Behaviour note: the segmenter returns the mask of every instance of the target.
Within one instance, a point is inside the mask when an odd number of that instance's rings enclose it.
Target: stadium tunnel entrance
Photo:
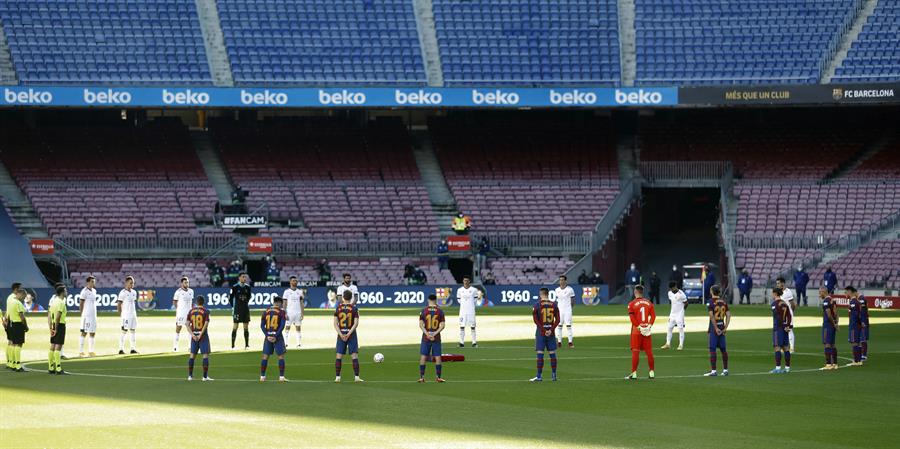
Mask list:
[[[717,232],[720,192],[718,188],[650,188],[646,187],[642,189],[643,196],[642,245],[638,267],[643,277],[643,282],[648,285],[651,274],[655,271],[660,279],[660,302],[667,301],[665,294],[672,272],[672,265],[682,266],[699,262],[706,262],[715,264],[712,270],[720,284],[726,271],[722,267]]]

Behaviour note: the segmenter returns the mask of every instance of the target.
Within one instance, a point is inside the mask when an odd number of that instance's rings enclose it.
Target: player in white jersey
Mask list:
[[[673,332],[673,329],[677,326],[679,330],[679,343],[677,350],[683,350],[685,335],[685,310],[688,304],[688,300],[684,292],[678,286],[678,281],[670,281],[668,295],[671,305],[670,314],[668,320],[668,326],[666,342],[660,349],[670,349]]]
[[[560,323],[556,331],[557,341],[557,346],[561,348],[562,342],[562,338],[563,326],[566,326],[568,339],[568,348],[574,348],[573,340],[572,317],[573,304],[575,295],[574,291],[571,287],[567,285],[567,278],[564,274],[559,277],[559,286],[555,290],[556,302],[560,312]]]
[[[343,283],[339,285],[336,291],[336,296],[339,302],[343,296],[343,292],[348,290],[352,292],[354,298],[351,300],[351,304],[355,305],[359,298],[359,294],[358,287],[352,283],[352,276],[348,273],[344,273],[342,277],[343,277]]]
[[[289,279],[290,287],[284,291],[282,296],[286,302],[287,323],[285,325],[285,333],[284,337],[285,345],[287,345],[292,324],[295,328],[296,332],[296,345],[299,349],[301,345],[301,326],[305,309],[304,302],[304,291],[298,288],[298,280],[296,276],[291,276]]]
[[[180,281],[181,287],[175,291],[173,300],[176,313],[175,334],[173,344],[175,353],[178,351],[179,340],[182,327],[186,326],[188,315],[193,305],[194,294],[193,290],[189,287],[191,281],[186,277],[182,277]],[[190,331],[186,328],[186,332],[190,335]]]
[[[131,354],[137,354],[136,345],[136,328],[137,320],[136,309],[137,293],[134,289],[134,278],[131,276],[127,276],[124,283],[124,287],[119,293],[117,299],[117,308],[121,318],[121,328],[122,332],[119,341],[119,355],[125,354],[124,348],[126,335],[130,333],[130,338]]]
[[[459,318],[460,334],[459,347],[464,347],[465,333],[465,327],[471,327],[472,347],[477,347],[475,308],[476,301],[480,299],[482,295],[480,290],[471,286],[471,280],[469,276],[463,276],[463,286],[457,290],[457,301],[459,304]]]
[[[795,295],[793,291],[786,287],[786,283],[784,277],[778,277],[776,280],[776,287],[781,288],[783,292],[781,298],[784,301],[790,305],[789,309],[791,317],[791,325],[788,333],[789,345],[790,352],[794,352],[795,342],[793,329],[794,315],[794,311],[797,307],[797,303]]]
[[[95,278],[89,275],[86,279],[85,285],[80,294],[79,310],[81,315],[79,346],[79,356],[85,357],[84,346],[85,337],[88,337],[89,347],[88,354],[91,356],[96,356],[94,351],[95,335],[97,327],[97,294],[95,288]]]

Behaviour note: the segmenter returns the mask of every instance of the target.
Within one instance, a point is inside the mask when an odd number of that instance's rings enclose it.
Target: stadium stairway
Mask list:
[[[634,82],[636,77],[636,42],[635,19],[635,0],[619,0],[617,4],[620,51],[621,81],[621,86],[634,86]]]
[[[857,13],[848,31],[842,36],[841,41],[836,51],[829,60],[825,70],[820,81],[821,84],[830,84],[832,79],[835,75],[837,69],[840,67],[847,56],[853,44],[857,39],[868,19],[874,11],[880,0],[862,0],[862,6]]]
[[[0,161],[0,196],[8,209],[13,220],[20,233],[27,238],[47,238],[48,234],[31,203],[15,182],[4,164]]]
[[[416,23],[428,85],[434,87],[443,87],[443,74],[440,53],[437,38],[432,0],[413,0],[416,19]]]
[[[893,140],[893,131],[889,128],[882,136],[875,141],[867,145],[860,151],[853,155],[850,159],[839,166],[831,173],[825,177],[824,182],[832,182],[840,179],[852,172],[864,162],[877,154],[881,151],[893,151],[887,148]]]
[[[31,253],[29,242],[20,234],[12,220],[4,208],[0,207],[0,247],[3,251],[3,257],[0,257],[0,285],[9,285],[13,282],[21,282],[25,287],[34,288],[49,287],[49,283],[38,268]]]
[[[6,38],[5,32],[3,29],[2,24],[0,24],[0,85],[13,85],[18,84],[18,82],[14,66],[12,62],[10,50]]]
[[[234,86],[234,82],[230,64],[224,41],[224,37],[215,0],[195,0],[201,27],[210,72],[215,86],[224,87]]]
[[[216,151],[210,135],[208,131],[198,130],[191,130],[191,139],[197,155],[201,162],[208,179],[213,186],[220,204],[231,204],[231,194],[234,189],[233,185],[218,152]]]
[[[425,130],[412,130],[411,135],[413,142],[413,154],[423,182],[427,190],[432,209],[438,222],[439,230],[442,236],[452,234],[451,221],[458,211],[458,207],[447,183],[432,144],[430,134]]]

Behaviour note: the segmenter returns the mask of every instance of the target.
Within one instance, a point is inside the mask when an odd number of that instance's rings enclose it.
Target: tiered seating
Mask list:
[[[553,283],[574,264],[570,259],[558,257],[526,257],[519,258],[510,257],[490,260],[490,271],[494,276],[498,284],[529,284],[536,285]]]
[[[421,183],[405,130],[399,122],[382,120],[373,122],[364,130],[342,120],[324,119],[310,119],[299,121],[273,121],[262,124],[258,129],[240,128],[229,122],[212,122],[223,159],[235,182],[252,192],[247,202],[252,207],[266,202],[274,218],[303,219],[306,229],[278,230],[267,234],[279,239],[313,235],[352,237],[416,236],[437,239],[438,227],[431,209],[426,189]],[[246,157],[249,151],[258,156],[251,160]]]
[[[474,232],[482,233],[520,231],[528,233],[551,232],[579,232],[592,230],[617,194],[619,183],[616,158],[607,134],[608,122],[592,121],[581,126],[562,119],[531,120],[521,117],[517,120],[493,119],[485,116],[468,123],[454,119],[435,119],[430,122],[434,143],[446,179],[461,211],[472,217]]]
[[[209,280],[203,261],[188,259],[168,259],[166,260],[116,260],[110,261],[70,262],[69,267],[71,280],[76,288],[83,288],[86,276],[93,275],[97,281],[97,287],[104,288],[121,288],[124,284],[124,278],[129,275],[135,277],[135,286],[139,289],[149,287],[178,287],[182,276],[190,277],[191,287],[210,287]]]
[[[817,82],[829,47],[851,23],[858,0],[822,0],[811,2],[795,2],[776,0],[647,0],[636,2],[636,21],[637,83],[644,85],[677,84],[682,85],[713,84],[773,84]]]
[[[449,85],[495,85],[574,84],[583,83],[617,85],[620,77],[617,6],[614,0],[527,0],[523,1],[501,0],[435,0],[433,4],[436,30],[445,82]]]
[[[216,197],[191,146],[186,127],[177,122],[159,120],[141,129],[127,126],[45,127],[35,130],[22,129],[15,133],[4,133],[1,157],[20,186],[28,196],[52,237],[85,235],[96,236],[126,235],[136,237],[152,235],[197,235],[196,219],[211,220]]]
[[[875,82],[900,81],[900,24],[900,3],[893,1],[879,1],[875,9],[868,19],[862,31],[852,45],[841,66],[837,70],[831,82]]]
[[[764,249],[744,248],[736,251],[735,265],[739,269],[744,268],[753,278],[756,286],[765,286],[766,281],[772,279],[785,272],[794,269],[802,263],[822,255],[821,251],[810,249],[778,249],[768,248]]]
[[[404,0],[336,0],[325,2],[310,0],[265,1],[261,0],[217,0],[220,19],[235,81],[241,84],[358,84],[424,85],[426,80],[413,10],[413,2]]]
[[[900,180],[900,130],[896,130],[891,140],[873,156],[865,160],[848,175],[849,178],[872,180]]]
[[[70,83],[157,84],[161,83],[208,84],[211,80],[195,3],[191,1],[162,0],[1,0],[0,15],[19,80],[25,83]]]
[[[405,265],[412,264],[422,269],[426,274],[429,285],[455,285],[456,283],[449,270],[440,270],[437,264],[433,259],[429,260],[402,258],[379,258],[373,259],[330,260],[329,264],[331,268],[333,279],[339,280],[344,272],[350,273],[358,284],[362,286],[397,285],[404,285],[403,277]],[[299,280],[318,280],[318,275],[313,268],[316,260],[297,260],[284,262],[282,268],[282,280],[287,281],[291,275],[297,276]]]
[[[775,236],[780,237],[812,238],[823,236],[826,244],[843,236],[876,228],[880,223],[900,209],[900,184],[845,182],[822,185],[810,184],[737,184],[734,194],[740,197],[736,234],[751,237]]]
[[[821,266],[810,274],[811,283],[817,287],[821,285],[825,270],[829,267],[834,271],[838,278],[840,285],[852,285],[858,287],[878,287],[883,286],[893,289],[900,289],[900,240],[882,240],[868,243],[842,256],[829,264]]]

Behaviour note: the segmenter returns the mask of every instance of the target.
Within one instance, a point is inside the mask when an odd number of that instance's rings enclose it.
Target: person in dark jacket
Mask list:
[[[629,270],[626,271],[625,276],[625,282],[627,285],[634,286],[641,284],[641,275],[639,270],[637,270],[635,263],[632,263]]]
[[[704,304],[709,304],[712,298],[710,290],[712,286],[716,285],[716,278],[709,266],[704,266],[704,270],[706,273],[703,283],[703,298]]]
[[[683,273],[677,265],[673,265],[671,274],[670,272],[669,282],[676,282],[679,289],[683,289]]]
[[[740,293],[740,304],[744,304],[743,303],[745,296],[747,300],[747,304],[750,304],[750,294],[752,290],[753,286],[753,279],[746,270],[743,270],[740,277],[738,281],[738,286]]]
[[[807,290],[807,286],[809,282],[809,277],[801,264],[793,275],[797,299],[798,307],[802,301],[803,306],[808,306]]]
[[[649,280],[650,292],[650,299],[656,304],[660,304],[660,285],[661,281],[659,277],[654,270],[651,275]]]
[[[838,280],[836,274],[832,271],[831,267],[828,267],[823,277],[825,287],[829,294],[833,294],[837,286]]]
[[[437,257],[439,265],[439,269],[443,270],[448,268],[449,258],[449,250],[447,242],[444,240],[442,240],[437,247]]]

